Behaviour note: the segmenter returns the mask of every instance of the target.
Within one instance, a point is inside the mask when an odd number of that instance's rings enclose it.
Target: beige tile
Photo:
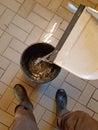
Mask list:
[[[24,1],[25,0],[15,0],[18,2],[22,4]]]
[[[34,7],[33,11],[39,15],[43,17],[47,20],[50,21],[52,18],[54,14],[55,13],[53,13],[49,10],[45,8],[38,4]]]
[[[98,80],[93,80],[88,82],[90,83],[97,88],[98,88]]]
[[[4,124],[9,127],[12,123],[14,118],[13,116],[12,116],[0,109],[0,122]],[[6,129],[5,128],[5,130],[6,130]]]
[[[46,29],[46,31],[52,33],[53,34],[58,28],[61,22],[62,22],[62,18],[56,15],[55,15],[50,22]]]
[[[0,39],[0,54],[3,54],[4,50],[5,51],[9,44],[12,39],[12,38],[9,34],[5,32],[6,33],[3,33],[2,37]]]
[[[79,102],[85,105],[87,104],[95,90],[95,88],[89,84],[88,84],[81,95],[79,99]]]
[[[96,6],[91,2],[89,1],[91,0],[82,1],[84,0],[78,0],[74,1],[79,5],[81,4],[94,8]]]
[[[79,96],[80,98],[81,92],[77,89],[75,88],[65,82],[64,82],[62,86],[60,87],[64,89],[65,89],[66,92],[68,96],[72,97],[73,99],[78,100]]]
[[[23,52],[27,47],[27,45],[26,45],[20,41],[14,38],[9,45],[9,47],[15,50],[20,53],[24,53]]]
[[[62,7],[61,7],[57,10],[57,14],[67,21],[70,22],[73,16],[73,13],[72,13],[66,9]]]
[[[38,126],[40,130],[59,130],[46,122],[42,120],[41,120]]]
[[[98,100],[98,89],[94,92],[93,97],[94,99]]]
[[[56,112],[56,105],[55,101],[44,95],[43,95],[40,101],[39,100],[39,104],[46,108],[47,109],[53,112]]]
[[[4,31],[0,29],[0,37]]]
[[[63,0],[51,0],[51,1],[48,6],[49,9],[55,12],[58,8]]]
[[[0,130],[8,130],[8,127],[0,123]]]
[[[25,40],[27,36],[29,34],[25,32],[21,29],[15,25],[14,24],[10,24],[9,29],[8,27],[7,32],[11,34],[13,36],[17,38],[22,41],[26,41]]]
[[[47,6],[51,0],[36,0],[37,2],[44,6]]]
[[[3,75],[4,71],[4,70],[0,68],[0,77]]]
[[[66,81],[74,86],[82,91],[83,91],[87,83],[87,82],[79,78],[74,75],[73,75],[70,73],[66,79],[65,81]]]
[[[25,18],[27,17],[32,10],[32,8],[35,4],[35,1],[33,0],[25,0],[21,7],[20,8],[18,12],[19,15]]]
[[[15,115],[14,111],[16,106],[16,104],[12,102],[9,107],[8,106],[7,112],[13,116]]]
[[[28,37],[25,43],[28,45],[30,45],[34,43],[38,43],[37,42],[39,39],[42,33],[42,30],[38,27],[37,26],[35,27],[34,28]]]
[[[33,26],[33,24],[32,24],[28,21],[18,15],[16,15],[13,20],[12,23],[13,23],[18,26],[22,29],[28,33],[32,30]]]
[[[9,66],[0,80],[6,84],[9,85],[12,80],[18,71],[19,70],[19,66],[13,63],[11,63],[10,66]]]
[[[16,12],[17,12],[20,6],[20,4],[14,0],[9,0],[11,1],[7,0],[0,0],[0,4],[1,3],[12,10]]]
[[[60,25],[60,28],[65,31],[69,23],[70,22],[68,22],[64,20]]]
[[[69,111],[71,111],[76,103],[76,101],[70,97],[68,96],[67,109]]]
[[[98,4],[98,0],[88,0],[95,4]]]
[[[1,82],[0,83],[0,93],[2,96],[8,87],[7,85]]]
[[[48,43],[55,47],[57,46],[59,40],[52,36],[47,42]]]
[[[57,89],[51,86],[49,86],[45,92],[45,95],[54,100],[55,100],[55,96]]]
[[[5,70],[6,70],[10,62],[8,62],[10,61],[5,58],[6,57],[0,56],[0,67],[4,69]]]
[[[31,12],[29,16],[28,15],[28,20],[34,24],[38,26],[43,29],[45,29],[48,24],[48,20],[47,22],[45,19],[38,15],[32,12]]]
[[[74,108],[73,111],[74,111],[78,110],[83,111],[87,113],[91,116],[93,116],[94,112],[89,109],[85,106],[81,105],[82,104],[77,103]]]
[[[97,101],[93,99],[91,99],[88,104],[87,107],[88,105],[88,109],[89,108],[97,113],[98,113],[98,101]]]
[[[31,95],[31,99],[35,101],[35,102],[39,102],[40,99],[46,90],[49,86],[48,84],[44,84],[40,85],[34,89]]]
[[[20,57],[21,55],[17,52],[11,48],[9,46],[4,53],[3,56],[4,56],[15,63],[18,64],[20,63]]]
[[[64,31],[58,28],[56,32],[54,33],[54,37],[58,38],[56,39],[61,39],[62,35],[63,35]]]
[[[51,83],[52,86],[58,89],[59,88],[60,88],[65,78],[68,74],[68,72],[63,69],[61,69],[61,72],[59,74]]]
[[[94,119],[98,121],[98,114],[96,112],[93,117]]]
[[[4,30],[8,28],[8,26],[15,14],[14,12],[8,9],[3,13],[3,14],[0,19],[0,28],[4,29]],[[9,16],[9,17],[8,18],[8,16]]]
[[[0,108],[3,110],[7,110],[8,107],[14,98],[13,89],[12,88],[8,88],[4,94],[3,95],[1,99],[0,100],[0,105],[1,103]]]
[[[2,15],[6,8],[6,7],[1,4],[0,5],[0,15]]]
[[[37,124],[39,122],[43,115],[46,110],[46,109],[38,104],[37,105],[34,110],[34,113]]]
[[[53,113],[47,110],[42,117],[42,119],[49,123],[50,124],[54,126],[55,126],[56,120],[56,115]]]

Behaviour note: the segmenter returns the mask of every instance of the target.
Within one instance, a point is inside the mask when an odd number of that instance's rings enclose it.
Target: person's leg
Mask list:
[[[98,122],[91,117],[86,113],[82,111],[76,111],[71,113],[71,112],[66,113],[67,97],[66,93],[64,89],[59,89],[56,94],[56,95],[55,99],[56,97],[57,110],[56,108],[57,112],[57,124],[60,129],[61,130],[98,130]]]
[[[15,120],[12,127],[12,130],[38,130],[37,124],[36,123],[35,118],[32,112],[33,110],[33,106],[28,96],[26,91],[22,85],[18,84],[16,84],[14,88],[14,93],[16,97],[16,98],[19,102],[19,104],[20,105],[16,106],[15,111]]]

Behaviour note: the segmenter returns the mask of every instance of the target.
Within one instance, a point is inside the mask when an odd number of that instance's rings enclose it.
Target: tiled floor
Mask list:
[[[92,7],[98,9],[98,0],[71,0],[73,1],[65,0],[0,0],[0,130],[6,130],[10,129],[14,119],[14,108],[18,103],[15,98],[13,92],[13,86],[17,83],[24,85],[34,105],[34,113],[40,130],[47,130],[56,129],[54,123],[55,125],[55,101],[54,101],[56,90],[59,88],[64,88],[68,95],[68,107],[67,105],[68,110],[82,110],[88,113],[94,118],[98,121],[98,80],[94,81],[86,81],[79,78],[63,70],[61,72],[55,80],[46,84],[40,85],[32,83],[25,78],[21,72],[19,63],[21,54],[25,48],[33,43],[38,42],[43,42],[41,41],[47,42],[55,46],[56,46],[63,33],[72,17],[74,13],[69,7],[68,4],[71,3],[78,7],[80,3],[82,3]]]

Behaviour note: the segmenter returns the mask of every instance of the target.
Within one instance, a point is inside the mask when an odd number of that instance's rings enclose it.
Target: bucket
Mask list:
[[[45,83],[51,81],[57,77],[57,76],[60,72],[61,68],[58,66],[52,63],[53,64],[44,61],[40,61],[40,62],[36,64],[36,61],[37,59],[42,57],[50,53],[54,50],[54,47],[52,45],[45,43],[37,43],[35,44],[34,44],[30,46],[25,50],[24,51],[21,57],[20,63],[21,67],[21,68],[23,72],[26,76],[27,77],[32,81],[38,83]]]

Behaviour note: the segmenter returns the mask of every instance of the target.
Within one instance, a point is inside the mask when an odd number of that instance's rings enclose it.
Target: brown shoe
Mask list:
[[[33,108],[33,105],[30,100],[25,89],[22,85],[18,84],[17,83],[14,87],[14,93],[16,98],[19,102],[19,105],[22,106],[28,110],[32,112]]]
[[[64,89],[58,89],[56,93],[55,99],[56,101],[56,112],[58,116],[59,114],[62,110],[66,109],[67,103],[67,97],[66,93]]]

